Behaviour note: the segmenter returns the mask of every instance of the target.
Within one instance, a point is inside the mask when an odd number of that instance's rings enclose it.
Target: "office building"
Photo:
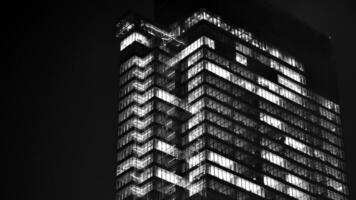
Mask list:
[[[186,18],[171,22],[170,26],[157,24],[134,14],[127,14],[117,24],[117,37],[120,45],[118,127],[116,186],[116,199],[267,199],[296,199],[307,200],[322,199],[347,200],[349,194],[346,175],[339,106],[333,92],[329,94],[315,83],[321,77],[313,77],[308,73],[313,66],[307,65],[288,51],[269,41],[210,11],[202,8],[197,10]]]

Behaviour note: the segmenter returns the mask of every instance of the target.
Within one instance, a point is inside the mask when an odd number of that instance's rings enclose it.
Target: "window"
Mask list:
[[[146,67],[146,65],[150,63],[154,58],[153,54],[149,54],[145,57],[143,58],[137,57],[139,56],[134,56],[130,58],[122,64],[121,65],[119,70],[121,74],[135,65],[141,68]]]
[[[247,66],[247,58],[241,54],[236,52],[236,61],[241,64]]]
[[[272,153],[265,150],[264,149],[261,153],[262,157],[263,158],[269,161],[270,161],[270,162],[282,167],[285,167],[285,159],[277,155]]]
[[[155,173],[155,174],[157,177],[162,179],[166,181],[175,185],[178,185],[182,187],[186,187],[187,186],[187,182],[181,177],[170,171],[163,169],[159,167],[157,167]]]
[[[141,159],[134,157],[132,157],[119,164],[117,167],[117,176],[129,169],[129,168],[134,167],[138,169],[143,169],[147,167],[153,160],[153,156],[151,155],[147,155],[147,156]]]
[[[134,32],[121,41],[120,48],[121,51],[134,42],[138,42],[148,47],[150,46],[150,44],[147,38],[143,35],[139,33],[135,32]]]
[[[196,50],[200,47],[204,45],[206,45],[210,48],[214,49],[215,48],[215,44],[213,40],[205,36],[204,35],[181,51],[175,56],[167,62],[168,66],[172,66],[174,65]]]
[[[179,153],[179,150],[174,146],[165,142],[161,141],[157,139],[155,144],[155,148],[158,150],[170,155],[174,157],[178,157]]]
[[[216,177],[222,180],[235,185],[241,188],[251,192],[259,196],[264,197],[265,197],[265,192],[264,188],[252,182],[233,174],[222,169],[218,167],[212,166],[214,165],[209,165],[208,169],[208,173],[211,175]]]

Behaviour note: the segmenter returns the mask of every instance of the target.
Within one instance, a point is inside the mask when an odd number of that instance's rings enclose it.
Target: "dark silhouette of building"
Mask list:
[[[333,70],[330,63],[330,45],[328,39],[280,13],[269,11],[268,6],[246,3],[251,7],[264,12],[256,18],[249,17],[243,6],[234,9],[243,12],[235,15],[232,8],[215,8],[210,5],[198,4],[185,9],[183,4],[176,5],[174,1],[158,1],[156,16],[159,25],[134,14],[127,14],[117,24],[117,37],[120,42],[119,112],[118,125],[116,199],[300,199],[304,200],[319,199],[348,200],[348,189],[346,177],[339,108],[334,81],[327,81],[332,75]],[[167,7],[182,8],[181,15]],[[246,19],[232,20],[242,14]],[[280,25],[270,26],[274,19]]]

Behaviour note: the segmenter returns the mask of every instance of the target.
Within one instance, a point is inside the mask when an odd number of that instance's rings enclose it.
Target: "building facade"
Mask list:
[[[268,42],[258,38],[254,34],[225,21],[223,17],[218,16],[205,9],[200,9],[184,20],[177,21],[168,28],[150,22],[134,14],[128,14],[117,23],[117,35],[120,45],[118,128],[116,186],[116,199],[299,199],[303,200],[322,199],[347,200],[349,193],[347,183],[343,148],[339,105],[333,101],[314,92],[308,86],[306,67],[296,58]]]

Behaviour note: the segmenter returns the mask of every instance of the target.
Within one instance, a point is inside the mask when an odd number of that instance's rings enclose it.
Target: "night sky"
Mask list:
[[[5,26],[5,58],[8,64],[3,64],[2,73],[5,87],[3,91],[5,124],[2,148],[6,155],[3,164],[7,168],[4,172],[6,179],[2,182],[7,185],[6,199],[65,200],[75,200],[114,199],[115,150],[117,109],[118,43],[114,37],[114,25],[118,18],[129,9],[133,10],[149,18],[154,14],[152,0],[131,0],[94,3],[86,1],[66,2],[62,1],[14,3],[3,9],[9,12],[2,13],[3,29]],[[355,35],[355,4],[345,0],[332,1],[318,0],[268,0],[277,7],[297,17],[318,31],[331,36],[334,47],[334,61],[339,81],[339,90],[347,160],[351,190],[356,186],[356,172],[351,170],[356,168],[356,159],[353,155],[355,148],[354,142],[356,138],[353,128],[356,106],[355,89],[356,85],[354,57]],[[350,199],[356,197],[353,193]]]

